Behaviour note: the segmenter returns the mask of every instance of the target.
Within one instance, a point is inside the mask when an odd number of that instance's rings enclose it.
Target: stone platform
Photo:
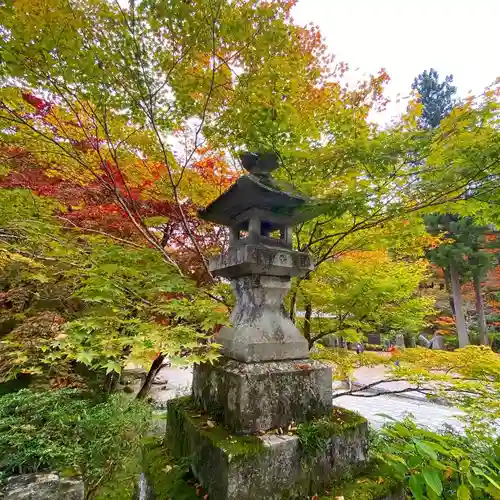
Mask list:
[[[166,442],[170,453],[177,459],[189,458],[192,471],[212,500],[239,500],[262,499],[274,500],[291,499],[306,499],[323,490],[337,478],[356,473],[367,461],[368,429],[366,420],[355,413],[336,407],[328,417],[323,417],[301,425],[294,431],[283,435],[271,434],[256,436],[236,436],[213,420],[208,414],[200,413],[192,398],[186,397],[170,401],[168,405],[167,436]]]
[[[332,378],[331,367],[315,360],[308,359],[258,363],[244,363],[225,358],[213,364],[199,364],[194,367],[192,392],[194,400],[200,408],[214,415],[218,421],[236,434],[250,434],[278,428],[286,428],[293,423],[299,423],[330,414],[332,410]]]

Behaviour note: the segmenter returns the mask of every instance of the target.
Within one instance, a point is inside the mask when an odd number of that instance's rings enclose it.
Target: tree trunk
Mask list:
[[[312,309],[312,305],[309,301],[305,307],[304,326],[303,330],[303,334],[307,341],[308,341],[309,349],[313,348],[314,341],[312,341],[311,336],[311,325]]]
[[[456,268],[452,265],[450,265],[450,277],[454,308],[457,332],[458,336],[459,346],[461,348],[470,344],[463,310],[459,276]]]
[[[146,398],[150,391],[153,382],[165,358],[165,355],[159,354],[154,360],[138,393],[136,397],[138,399],[142,399]]]
[[[450,309],[452,313],[452,315],[455,315],[455,310],[453,296],[451,283],[450,279],[449,274],[444,268],[443,271],[445,282],[445,288],[449,294],[448,301],[449,301]]]
[[[475,297],[476,307],[476,311],[480,336],[480,343],[483,345],[489,345],[489,340],[486,321],[485,311],[483,298],[482,293],[482,289],[480,277],[478,274],[475,274],[474,279]]]
[[[120,375],[114,371],[109,372],[111,373],[106,374],[104,384],[104,392],[108,394],[111,394],[116,391],[116,388],[120,379]]]

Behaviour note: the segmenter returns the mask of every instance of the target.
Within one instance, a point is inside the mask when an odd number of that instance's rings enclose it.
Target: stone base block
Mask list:
[[[286,428],[293,423],[299,423],[330,414],[332,409],[332,372],[329,366],[314,360],[291,360],[275,362],[244,363],[224,358],[214,364],[199,364],[194,366],[193,381],[193,398],[200,408],[216,415],[218,420],[236,434],[248,434],[268,431],[269,429]]]
[[[366,420],[354,413],[343,409],[333,409],[331,415],[300,426],[295,434],[251,436],[234,436],[222,426],[218,426],[208,415],[199,413],[191,398],[179,398],[168,403],[167,437],[166,442],[171,453],[178,459],[189,457],[192,471],[212,500],[261,500],[306,499],[313,495],[322,493],[331,482],[343,475],[353,473],[365,463],[367,451],[367,435],[368,429]]]

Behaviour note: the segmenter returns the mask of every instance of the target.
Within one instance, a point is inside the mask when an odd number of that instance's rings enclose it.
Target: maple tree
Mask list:
[[[204,295],[193,282],[180,275],[174,266],[166,264],[159,254],[152,249],[144,247],[131,248],[122,244],[111,244],[102,235],[84,235],[66,230],[53,214],[57,205],[26,190],[4,189],[0,191],[2,206],[10,209],[2,212],[1,220],[0,249],[2,332],[0,376],[5,380],[27,373],[43,375],[56,382],[66,372],[70,384],[76,363],[82,364],[99,373],[106,373],[111,390],[124,365],[133,362],[148,366],[152,360],[167,356],[171,359],[188,362],[214,359],[218,356],[217,345],[209,342],[211,334],[227,320],[227,309]]]
[[[315,305],[310,327],[305,329],[305,334],[311,346],[318,340],[329,334],[334,334],[349,342],[358,342],[368,333],[376,331],[404,333],[412,335],[419,333],[426,323],[426,319],[433,311],[433,297],[418,295],[418,284],[423,280],[427,272],[427,267],[424,262],[408,262],[391,259],[387,252],[383,250],[348,251],[336,260],[327,262],[307,280],[302,283],[298,295],[299,307],[303,301]],[[296,318],[299,324],[303,320]]]
[[[196,217],[196,208],[208,197],[214,197],[227,187],[234,178],[220,154],[209,150],[202,151],[185,177],[189,187],[189,196],[180,209],[173,201],[161,194],[162,175],[167,171],[162,162],[148,162],[132,153],[126,161],[130,161],[128,174],[123,173],[107,159],[101,162],[99,148],[95,151],[83,141],[79,139],[82,126],[72,127],[68,125],[64,130],[65,137],[53,136],[54,142],[70,140],[76,148],[90,158],[89,167],[93,173],[93,178],[67,178],[71,174],[76,174],[69,168],[66,160],[61,168],[54,162],[62,160],[56,156],[56,160],[34,154],[30,149],[5,145],[2,152],[3,166],[10,167],[0,184],[5,188],[27,188],[39,195],[55,198],[60,202],[59,217],[66,226],[86,232],[104,234],[115,240],[137,245],[142,243],[141,237],[145,238],[148,245],[156,249],[167,262],[182,267],[183,271],[202,281],[208,278],[203,274],[202,261],[194,268],[192,262],[198,254],[186,234],[183,226],[188,225],[198,249],[208,251],[220,245],[220,231],[211,230]],[[53,133],[54,127],[45,107],[35,108],[35,112],[26,111],[22,117]],[[31,108],[31,94],[24,94],[21,99]],[[49,106],[55,115],[58,111],[55,107]],[[32,140],[30,148],[37,147]]]
[[[75,359],[97,369],[117,370],[141,348],[132,342],[130,335],[140,341],[135,321],[157,333],[160,328],[152,319],[151,298],[143,295],[154,291],[134,283],[134,266],[145,265],[140,259],[123,269],[128,284],[125,296],[117,291],[119,273],[113,265],[142,252],[145,259],[153,259],[147,269],[155,269],[153,250],[172,267],[201,284],[208,297],[220,301],[224,294],[211,295],[207,287],[212,281],[205,259],[224,244],[225,230],[204,224],[196,216],[196,209],[212,200],[234,180],[240,170],[229,162],[225,148],[227,138],[246,137],[250,128],[266,137],[270,118],[274,123],[277,111],[267,103],[271,80],[274,107],[282,103],[278,87],[293,78],[295,100],[318,92],[329,73],[325,48],[317,29],[296,26],[289,15],[293,2],[174,2],[161,6],[151,2],[132,3],[127,7],[105,2],[65,2],[55,1],[39,3],[4,2],[0,8],[2,15],[0,113],[1,188],[5,190],[29,189],[32,193],[55,201],[50,215],[53,234],[59,235],[61,247],[74,248],[78,257],[93,254],[112,259],[113,275],[103,271],[100,260],[94,263],[99,275],[84,273],[95,288],[84,285],[69,291],[85,304],[83,317],[72,317],[56,346],[56,357],[64,347],[66,360]],[[9,254],[25,252],[31,260],[27,267],[52,259],[66,267],[66,256],[13,247],[7,238],[3,243]],[[292,123],[299,130],[304,117],[293,105],[284,105],[290,120],[278,124],[282,135],[291,133]],[[12,331],[7,335],[13,355],[21,355],[20,370],[36,370],[38,361],[18,351]],[[192,287],[183,281],[184,292],[168,301],[175,303],[181,318],[183,300],[192,300]],[[33,230],[21,243],[37,247],[39,235]],[[307,107],[310,125],[316,120],[316,100]],[[256,104],[261,108],[260,125],[255,125]],[[220,135],[223,123],[230,125],[231,134]],[[156,349],[169,352],[153,334]],[[344,96],[330,91],[329,97],[341,101]],[[49,342],[39,339],[38,349],[43,351]],[[111,350],[105,337],[115,338]],[[163,354],[156,357],[153,366],[161,361]],[[66,269],[58,274],[72,276]],[[372,86],[363,90],[368,97]],[[84,344],[87,337],[94,346]],[[23,312],[28,317],[30,304]],[[5,293],[11,295],[10,283]]]
[[[461,217],[457,214],[448,213],[426,215],[426,223],[430,234],[437,234],[442,231],[447,239],[440,245],[429,250],[428,256],[432,262],[442,267],[445,271],[446,282],[451,289],[452,303],[452,309],[456,319],[456,326],[460,347],[469,344],[469,337],[462,303],[461,282],[466,281],[472,277],[474,282],[476,309],[481,340],[482,344],[488,344],[488,339],[481,285],[481,280],[491,264],[491,256],[483,251],[486,229],[478,226],[471,217]],[[432,130],[438,128],[443,120],[452,113],[454,107],[459,104],[454,98],[457,89],[451,85],[453,78],[450,74],[440,83],[437,70],[431,69],[429,72],[425,71],[416,78],[412,87],[419,92],[418,98],[422,108],[422,113],[418,123],[423,129]]]
[[[3,30],[10,35],[2,38],[3,60],[2,119],[8,129],[3,138],[7,144],[25,148],[38,163],[65,180],[77,181],[94,194],[97,182],[103,196],[99,208],[102,215],[126,215],[131,226],[170,263],[179,264],[176,258],[188,260],[181,268],[190,271],[195,259],[205,270],[205,279],[210,279],[206,263],[206,228],[194,216],[197,205],[205,204],[235,176],[220,151],[209,152],[211,124],[231,119],[233,132],[237,127],[234,116],[249,117],[234,103],[242,103],[268,88],[269,79],[284,78],[284,66],[288,65],[302,96],[321,83],[324,75],[325,50],[316,29],[298,27],[291,21],[290,12],[293,2],[277,1],[266,3],[251,1],[236,3],[222,1],[174,2],[161,6],[151,2],[131,3],[126,7],[106,2],[62,2],[56,0],[42,4],[5,3],[2,8]],[[150,215],[168,216],[171,223],[160,240],[143,219]],[[173,234],[179,237],[173,246],[182,246],[174,257],[162,244]],[[137,204],[145,198],[151,214],[143,214]],[[89,217],[100,212],[88,209]]]
[[[348,129],[350,136],[343,138],[341,130],[332,141],[311,146],[298,157],[296,152],[288,158],[290,162],[282,175],[308,194],[325,201],[319,208],[324,212],[314,220],[294,228],[297,247],[312,254],[318,268],[346,250],[363,248],[376,237],[378,228],[392,224],[402,224],[405,220],[420,227],[414,216],[435,212],[437,208],[463,213],[485,210],[491,220],[499,220],[493,205],[484,203],[497,195],[494,179],[498,178],[498,132],[496,125],[498,118],[498,91],[490,90],[484,95],[457,105],[435,130],[421,130],[417,121],[421,108],[417,100],[410,107],[409,111],[398,124],[389,129],[379,130],[364,120]],[[309,318],[314,305],[310,304],[305,311]]]
[[[496,433],[498,420],[500,416],[499,392],[500,388],[500,361],[498,355],[490,347],[472,345],[454,351],[434,350],[421,347],[406,349],[390,357],[383,357],[378,353],[366,352],[359,354],[344,349],[318,348],[313,357],[335,365],[335,379],[350,381],[349,388],[335,393],[334,399],[347,395],[363,398],[375,398],[381,395],[411,393],[419,393],[432,400],[437,397],[462,410],[464,415],[457,417],[465,423],[468,434],[483,441],[495,442],[498,437]],[[352,384],[355,379],[355,368],[386,365],[386,375],[367,384]],[[392,388],[391,383],[407,382],[406,386]]]

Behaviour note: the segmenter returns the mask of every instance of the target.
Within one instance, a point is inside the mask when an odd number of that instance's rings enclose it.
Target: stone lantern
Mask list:
[[[276,156],[272,154],[258,155],[248,154],[243,156],[243,164],[250,174],[242,177],[226,192],[200,213],[201,218],[230,227],[231,238],[228,250],[211,261],[210,270],[216,275],[230,279],[236,298],[236,304],[231,317],[232,327],[220,330],[217,340],[222,346],[223,360],[216,368],[211,365],[197,365],[194,372],[193,395],[203,408],[218,407],[223,411],[225,424],[240,433],[252,433],[280,427],[331,411],[331,368],[308,360],[308,343],[292,321],[284,314],[283,299],[291,286],[291,276],[301,276],[314,269],[309,255],[292,250],[291,226],[308,218],[308,200],[294,193],[283,191],[269,174],[278,166]],[[297,365],[301,360],[308,365],[307,375]],[[260,401],[259,407],[255,408],[255,401]]]
[[[290,287],[292,276],[304,276],[314,268],[309,255],[292,249],[292,226],[315,216],[314,204],[289,188],[284,189],[269,174],[278,166],[275,154],[246,154],[241,158],[248,173],[199,214],[203,219],[229,227],[231,237],[228,250],[211,261],[210,268],[213,274],[230,280],[236,297],[236,303],[231,318],[232,326],[220,330],[217,341],[222,345],[222,357],[214,363],[195,364],[193,375],[192,397],[170,401],[168,406],[167,441],[170,451],[177,457],[189,457],[191,469],[212,500],[278,500],[288,498],[310,498],[312,489],[323,487],[340,474],[351,473],[365,460],[367,448],[367,425],[365,420],[344,410],[334,414],[332,403],[332,367],[310,358],[307,341],[284,312],[283,299]],[[315,425],[315,421],[331,430],[314,459],[306,456],[295,431],[298,424]],[[348,415],[349,425],[340,431],[338,422]]]
[[[308,344],[293,323],[283,313],[283,298],[289,290],[292,276],[303,276],[314,268],[308,254],[292,250],[292,226],[311,216],[307,199],[297,194],[281,190],[269,174],[277,167],[275,154],[259,155],[246,154],[242,161],[251,174],[242,177],[226,192],[199,214],[202,219],[230,227],[229,250],[211,261],[210,271],[215,275],[230,279],[236,296],[236,306],[231,317],[233,328],[225,328],[220,332],[218,340],[223,346],[224,356],[247,363],[308,358]]]

